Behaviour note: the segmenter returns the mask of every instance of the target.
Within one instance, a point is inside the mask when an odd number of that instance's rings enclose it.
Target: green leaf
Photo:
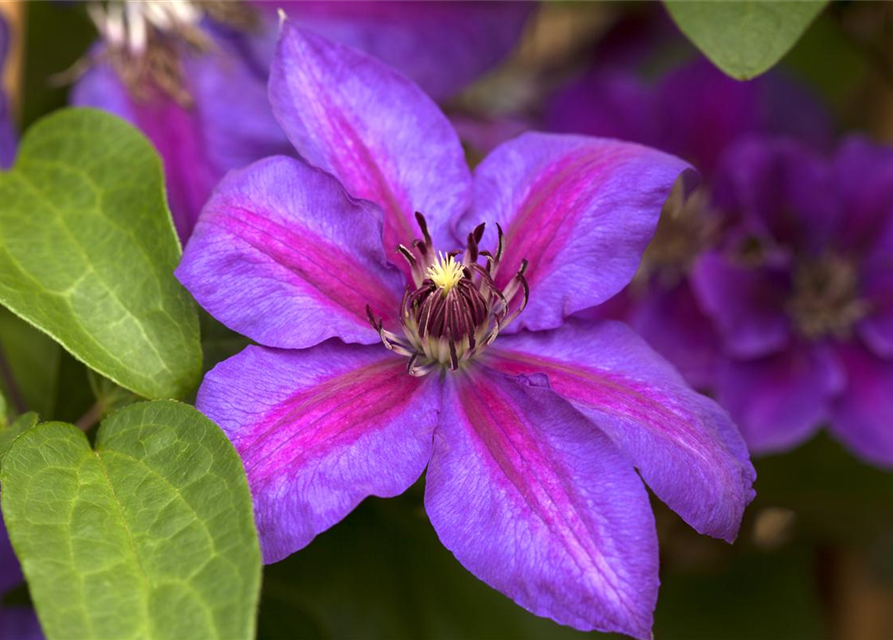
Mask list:
[[[25,413],[20,416],[8,426],[0,429],[0,469],[6,455],[18,437],[38,424],[38,418],[37,413]]]
[[[110,416],[100,427],[94,452],[82,432],[66,423],[43,423],[19,436],[5,458],[0,476],[3,514],[14,548],[22,564],[44,631],[50,640],[139,638],[180,640],[186,638],[252,638],[260,579],[260,553],[252,515],[251,498],[239,457],[222,432],[192,407],[171,400],[134,404]]]
[[[161,163],[151,144],[129,124],[104,112],[85,109],[66,109],[44,118],[25,134],[14,169],[0,175],[0,229],[0,303],[57,340],[77,358],[100,373],[137,394],[150,398],[183,397],[197,385],[201,369],[198,318],[193,300],[172,275],[181,251],[165,201]]]
[[[664,0],[668,11],[683,33],[721,70],[732,77],[743,80],[758,76],[772,67],[788,52],[827,3],[827,0],[770,1],[760,0],[725,0],[687,1]]]

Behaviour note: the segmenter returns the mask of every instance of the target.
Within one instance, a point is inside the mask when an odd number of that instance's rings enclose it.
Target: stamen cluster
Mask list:
[[[407,286],[401,305],[402,336],[387,330],[367,305],[367,315],[387,348],[409,358],[407,369],[411,375],[422,376],[434,370],[448,368],[455,371],[496,339],[498,333],[523,311],[529,298],[529,288],[524,276],[528,262],[523,259],[515,274],[502,290],[494,283],[504,254],[504,233],[497,223],[498,241],[496,252],[478,250],[486,226],[482,223],[469,234],[464,252],[436,253],[424,217],[416,212],[416,218],[424,238],[414,240],[410,248],[400,244],[398,251],[409,263],[413,283]]]
[[[838,256],[830,255],[819,260],[801,262],[795,270],[793,278],[793,295],[787,306],[787,310],[800,334],[810,339],[818,339],[828,337],[847,339],[851,336],[852,327],[869,312],[867,302],[859,297],[858,288],[859,275],[856,266],[850,261]]]

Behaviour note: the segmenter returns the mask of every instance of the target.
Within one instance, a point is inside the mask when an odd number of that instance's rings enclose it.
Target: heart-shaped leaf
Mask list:
[[[170,400],[135,404],[111,415],[100,427],[94,451],[82,431],[66,423],[43,423],[18,435],[4,459],[1,474],[3,515],[14,547],[22,565],[44,631],[50,639],[144,638],[148,639],[221,638],[242,639],[253,637],[260,579],[260,551],[253,522],[251,498],[239,456],[221,431],[194,408]]]
[[[681,0],[664,0],[670,14],[683,33],[718,67],[728,75],[741,80],[751,79],[767,71],[787,53],[826,4],[828,0],[806,0],[779,2],[760,0],[732,0],[728,1],[710,0],[693,1]]]
[[[85,109],[69,109],[54,113],[37,123],[24,137],[14,168],[0,177],[0,303],[57,340],[79,360],[124,387],[149,398],[183,397],[197,385],[201,367],[198,318],[193,300],[172,275],[180,256],[180,248],[165,200],[161,162],[151,144],[132,126],[107,113]]]

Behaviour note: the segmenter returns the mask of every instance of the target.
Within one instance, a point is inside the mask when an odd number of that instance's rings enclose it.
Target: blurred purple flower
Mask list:
[[[629,288],[608,306],[588,311],[588,315],[626,320],[659,352],[675,364],[691,384],[706,389],[715,377],[720,351],[719,340],[692,293],[687,275],[697,254],[710,247],[720,234],[722,221],[710,213],[710,185],[718,158],[729,145],[753,132],[782,133],[799,138],[820,149],[830,146],[833,128],[829,116],[809,92],[775,71],[745,83],[728,78],[702,57],[673,70],[654,83],[647,83],[627,65],[602,66],[559,91],[548,106],[545,118],[549,130],[627,139],[653,146],[687,159],[701,171],[705,182],[687,201],[679,191],[667,204],[654,239],[645,254],[641,270]],[[639,55],[617,55],[616,44],[607,51],[609,59],[638,61]]]
[[[676,158],[638,145],[594,138],[528,133],[498,148],[470,175],[455,130],[419,87],[372,58],[285,22],[273,64],[269,89],[274,112],[302,159],[274,156],[227,175],[204,210],[176,274],[198,301],[220,321],[258,342],[209,372],[199,392],[197,406],[227,433],[242,457],[250,483],[265,560],[273,563],[300,549],[370,496],[397,496],[414,483],[427,467],[425,509],[441,540],[469,570],[531,611],[577,628],[617,631],[648,639],[658,587],[657,540],[648,496],[638,475],[696,530],[731,541],[736,535],[755,475],[743,442],[724,410],[696,392],[622,323],[569,321],[569,314],[607,299],[631,279],[671,186],[687,165]],[[496,239],[485,247],[483,219],[496,225]],[[464,251],[435,253],[464,244]]]
[[[859,139],[848,139],[830,160],[822,159],[792,141],[754,139],[740,143],[726,154],[715,181],[715,204],[722,213],[737,221],[722,246],[700,257],[691,276],[698,296],[720,332],[728,358],[717,377],[718,398],[738,420],[752,451],[769,452],[787,449],[810,437],[822,423],[827,423],[832,433],[861,457],[878,465],[893,466],[893,221],[893,149],[880,147]]]
[[[228,171],[267,156],[291,153],[287,140],[271,114],[266,93],[267,76],[276,34],[276,9],[281,7],[309,28],[370,53],[398,67],[439,98],[449,97],[500,60],[512,48],[534,4],[522,2],[315,2],[243,3],[227,1],[198,4],[180,0],[165,3],[129,2],[122,8],[115,4],[96,18],[106,42],[93,55],[106,61],[89,70],[73,89],[72,104],[104,108],[134,123],[153,141],[164,159],[171,208],[181,237],[185,242],[218,180]]]

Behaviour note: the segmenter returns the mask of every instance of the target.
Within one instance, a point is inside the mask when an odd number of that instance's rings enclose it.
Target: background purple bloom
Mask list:
[[[589,315],[627,320],[656,350],[674,363],[693,386],[708,387],[714,378],[719,357],[719,341],[690,288],[687,274],[696,255],[714,243],[724,220],[711,215],[710,190],[716,163],[726,148],[740,138],[756,132],[780,132],[803,139],[818,149],[830,145],[832,128],[829,116],[810,93],[777,71],[745,83],[728,78],[701,56],[673,69],[655,81],[647,82],[634,69],[640,63],[641,51],[625,42],[603,44],[602,52],[609,63],[597,67],[557,92],[548,105],[545,118],[548,129],[633,140],[659,148],[689,160],[705,176],[699,192],[686,203],[681,193],[670,199],[636,281],[610,306],[591,310]]]
[[[276,35],[277,9],[283,7],[290,16],[306,26],[379,57],[396,66],[439,98],[447,98],[499,61],[514,44],[534,4],[523,2],[306,2],[256,3],[259,22],[248,34],[207,21],[201,28],[211,44],[209,52],[183,54],[183,78],[192,104],[183,104],[155,86],[144,86],[145,97],[134,98],[108,63],[99,64],[82,78],[72,91],[71,104],[104,108],[134,123],[153,141],[164,159],[170,203],[181,239],[186,240],[214,186],[226,172],[270,155],[292,153],[291,148],[271,113],[266,94],[267,77]]]
[[[273,65],[269,92],[275,115],[302,158],[272,157],[228,175],[205,207],[176,274],[204,307],[222,322],[260,342],[211,370],[200,389],[196,405],[226,432],[244,459],[265,557],[271,563],[296,551],[345,516],[365,498],[403,493],[427,469],[425,508],[442,542],[474,574],[533,612],[582,629],[612,630],[649,638],[658,582],[657,540],[649,500],[635,467],[657,495],[698,531],[732,541],[752,492],[754,473],[742,440],[727,416],[714,402],[695,393],[623,324],[567,320],[575,312],[608,299],[631,279],[670,189],[687,165],[672,156],[634,144],[577,136],[526,134],[497,148],[470,176],[456,132],[430,99],[400,74],[371,58],[285,22]],[[447,351],[399,354],[409,347],[395,332],[409,325],[401,305],[404,277],[418,275],[395,250],[400,243],[413,264],[430,265],[432,249],[451,250],[470,232],[464,261],[483,243],[496,269],[492,286],[509,298],[526,281],[531,302],[516,324],[520,331],[498,337],[492,347],[472,346],[468,334],[414,334],[426,348],[449,344]],[[500,223],[504,245],[470,231],[480,222]],[[407,375],[415,363],[435,369],[424,377]],[[427,231],[416,226],[416,210],[428,217]],[[515,275],[524,258],[531,260],[523,276]],[[480,331],[494,328],[488,316]],[[465,326],[449,315],[450,327]]]
[[[727,153],[716,177],[716,208],[738,221],[721,247],[700,257],[693,275],[697,295],[720,332],[727,357],[717,381],[718,398],[735,415],[752,450],[761,452],[782,450],[799,444],[826,421],[833,434],[860,456],[876,464],[893,465],[893,402],[890,394],[880,391],[890,384],[893,364],[890,336],[893,284],[893,151],[856,138],[845,141],[829,161],[792,142],[772,139],[755,139],[741,143]]]

